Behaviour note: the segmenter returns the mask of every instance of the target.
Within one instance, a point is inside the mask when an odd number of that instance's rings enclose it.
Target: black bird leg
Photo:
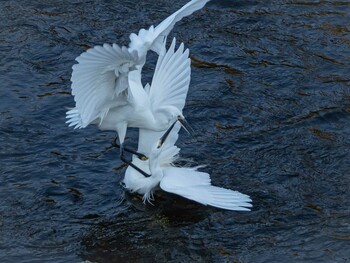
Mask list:
[[[148,158],[148,157],[143,154],[140,153],[134,150],[123,146],[121,147],[116,141],[117,141],[117,137],[113,140],[112,145],[113,146],[121,149],[120,152],[121,150],[122,152],[122,149],[121,148],[123,148],[123,152],[124,151],[131,153],[137,156],[138,156],[139,159],[144,161],[149,159]]]
[[[127,164],[133,168],[146,177],[150,177],[151,175],[148,174],[141,169],[135,165],[129,160],[125,158],[124,153],[125,148],[124,148],[123,144],[121,145],[120,146],[120,158],[123,162]]]
[[[130,160],[126,159],[124,155],[124,151],[127,151],[136,155],[142,160],[147,160],[148,158],[144,155],[133,150],[125,148],[123,144],[119,145],[116,142],[117,137],[113,142],[112,145],[116,147],[120,148],[120,158],[122,161],[130,166],[146,177],[150,177],[151,176],[135,165]],[[174,127],[177,121],[177,119],[168,129],[163,135],[160,139],[158,143],[157,148],[160,148],[163,144],[167,138],[171,131]]]

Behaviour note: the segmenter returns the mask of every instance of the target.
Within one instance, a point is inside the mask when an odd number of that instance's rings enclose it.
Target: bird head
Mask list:
[[[156,118],[159,122],[161,127],[165,127],[164,129],[171,127],[175,123],[173,122],[179,121],[183,128],[190,134],[191,134],[193,130],[189,125],[182,113],[178,108],[174,106],[168,105],[169,106],[164,106],[159,108],[155,114]]]
[[[181,116],[182,114],[182,112],[176,107],[169,105],[165,106],[162,106],[158,108],[154,114],[156,115],[156,119],[161,123],[161,125],[166,127],[165,129],[171,125],[177,118],[177,116]]]

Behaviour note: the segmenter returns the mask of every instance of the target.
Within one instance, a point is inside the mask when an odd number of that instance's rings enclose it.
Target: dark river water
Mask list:
[[[191,84],[184,114],[197,133],[191,137],[182,132],[178,144],[182,149],[182,156],[196,164],[207,164],[203,170],[211,173],[213,184],[237,190],[250,195],[253,200],[252,212],[231,212],[207,207],[164,193],[156,197],[155,205],[143,206],[138,198],[125,193],[120,184],[126,167],[118,159],[119,150],[111,147],[114,132],[101,132],[94,127],[78,130],[69,129],[65,123],[65,111],[74,104],[70,91],[71,68],[76,57],[88,48],[103,43],[128,44],[129,34],[159,22],[182,6],[187,1],[133,1],[129,0],[111,1],[45,1],[0,1],[0,262],[305,262],[350,262],[350,1],[301,0],[255,1],[213,0],[201,10],[177,23],[170,36],[175,36],[190,49],[192,60]],[[137,146],[137,130],[129,130],[126,142],[129,146]],[[145,80],[152,78],[154,57],[149,57],[150,65],[144,69]]]

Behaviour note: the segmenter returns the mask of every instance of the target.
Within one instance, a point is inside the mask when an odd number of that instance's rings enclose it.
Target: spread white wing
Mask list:
[[[175,52],[175,45],[176,39],[174,38],[168,50],[164,56],[159,56],[150,89],[149,97],[151,102],[152,108],[155,112],[159,108],[165,106],[174,106],[181,112],[185,104],[190,82],[191,70],[191,61],[189,58],[189,52],[187,48],[184,52],[184,47],[183,42]]]
[[[137,52],[129,52],[125,46],[121,48],[115,44],[111,45],[105,44],[102,46],[96,46],[86,51],[76,58],[77,64],[74,65],[71,79],[72,83],[72,94],[76,103],[76,107],[67,113],[67,117],[72,119],[67,122],[76,122],[79,118],[80,127],[85,127],[90,123],[98,118],[102,119],[111,107],[120,106],[127,103],[126,95],[124,91],[128,89],[128,75],[129,71],[135,70],[136,66],[140,64]]]
[[[184,51],[184,47],[182,43],[175,53],[175,38],[174,38],[170,47],[164,56],[159,56],[156,67],[151,86],[149,89],[149,97],[152,109],[154,112],[161,107],[166,106],[173,106],[178,108],[180,112],[181,112],[185,104],[190,81],[191,69],[188,49]],[[141,129],[139,131],[139,138],[138,151],[148,156],[152,150],[154,146],[164,133],[166,131],[157,132]],[[177,139],[179,129],[181,128],[177,123],[170,135],[176,137],[176,139],[167,138],[166,145],[163,145],[163,150],[166,150],[164,146],[169,145],[169,141],[174,145]],[[172,149],[175,151],[176,146]]]
[[[186,198],[200,203],[206,205],[208,205],[224,209],[242,211],[250,211],[249,207],[252,207],[250,197],[237,191],[235,191],[211,185],[211,180],[209,174],[197,171],[194,169],[188,168],[168,167],[163,170],[164,176],[161,181],[160,184],[161,189],[168,192],[179,195]]]
[[[167,36],[174,26],[176,22],[180,21],[182,18],[190,15],[194,12],[204,7],[204,5],[210,0],[192,0],[177,11],[168,17],[164,20],[156,27],[151,26],[148,30],[144,29],[141,29],[138,34],[133,33],[129,36],[131,41],[129,46],[130,50],[135,50],[139,52],[139,56],[145,56],[146,52],[150,49],[160,54],[162,53],[162,46],[164,40]]]
[[[82,54],[77,58],[78,64],[73,66],[72,80],[72,91],[76,104],[75,108],[67,112],[68,123],[72,126],[83,128],[92,122],[99,118],[101,121],[111,107],[122,105],[127,102],[123,92],[128,89],[128,72],[137,67],[141,80],[141,70],[146,58],[147,51],[151,49],[159,54],[163,55],[165,51],[163,43],[166,37],[176,23],[184,17],[203,7],[209,0],[192,0],[176,12],[168,17],[155,28],[152,26],[147,30],[141,29],[138,34],[130,34],[131,41],[128,49],[124,47],[120,48],[117,44],[110,45],[106,44],[92,48]],[[182,102],[174,102],[181,107]],[[121,99],[119,95],[124,95]]]

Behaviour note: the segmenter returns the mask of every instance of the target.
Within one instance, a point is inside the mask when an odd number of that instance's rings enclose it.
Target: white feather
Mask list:
[[[129,36],[131,41],[129,46],[130,50],[136,50],[139,54],[140,57],[144,56],[147,50],[151,49],[159,54],[162,54],[163,47],[162,46],[164,40],[173,28],[175,24],[183,18],[190,15],[194,12],[204,7],[204,5],[210,0],[192,0],[185,5],[177,11],[168,17],[164,20],[156,27],[151,26],[148,30],[142,28],[137,35],[133,33]]]
[[[174,38],[169,49],[165,55],[158,60],[156,67],[155,73],[152,80],[150,91],[150,96],[152,107],[158,107],[168,105],[176,107],[181,112],[185,104],[185,101],[189,87],[191,71],[188,48],[184,52],[184,46],[182,43],[175,53],[175,38]]]
[[[165,105],[180,109],[178,113],[182,111],[187,93],[190,75],[190,63],[188,57],[188,51],[183,52],[183,44],[174,54],[175,40],[167,54],[165,48],[166,37],[176,23],[184,17],[203,7],[208,0],[192,0],[167,18],[155,28],[151,26],[148,30],[141,29],[138,34],[131,34],[129,48],[106,44],[102,46],[96,46],[86,51],[76,58],[78,64],[74,65],[71,79],[72,83],[72,94],[76,103],[74,110],[67,112],[67,124],[76,128],[83,128],[92,123],[98,125],[100,129],[117,131],[120,143],[123,143],[127,127],[135,127],[161,131],[168,127],[156,120],[153,112]],[[160,56],[152,85],[144,88],[141,83],[141,71],[146,59],[146,54],[151,49],[157,52]],[[168,109],[168,115],[172,114]],[[162,56],[167,56],[166,60]]]
[[[163,170],[164,175],[160,183],[160,187],[165,191],[176,194],[204,205],[208,205],[224,209],[242,211],[250,211],[249,207],[252,207],[250,197],[237,191],[235,191],[211,185],[211,182],[209,174],[186,168],[170,167]]]
[[[147,178],[129,166],[125,174],[124,182],[128,190],[144,195],[144,202],[151,200],[154,192],[159,185],[162,190],[171,193],[176,194],[188,199],[195,201],[204,205],[208,205],[223,209],[241,211],[249,211],[252,206],[250,197],[239,192],[211,185],[210,175],[196,170],[201,166],[193,167],[175,167],[172,163],[175,159],[180,149],[174,145],[178,137],[179,125],[175,125],[174,129],[170,133],[165,142],[160,149],[157,146],[161,134],[153,131],[140,131],[140,139],[139,143],[145,143],[142,148],[147,149],[147,147],[151,147],[149,151],[149,160],[145,161],[141,161],[136,157],[133,158],[133,163],[146,172],[152,175]],[[149,146],[150,142],[155,142],[153,146]]]
[[[159,56],[155,71],[149,91],[149,96],[151,108],[155,111],[161,108],[170,106],[175,107],[180,115],[182,115],[182,111],[184,107],[189,87],[190,82],[191,68],[190,64],[189,53],[187,49],[184,51],[183,43],[175,52],[175,38],[174,38],[171,45],[164,56]],[[165,130],[155,133],[154,130],[144,129],[139,129],[139,138],[138,151],[148,156],[153,146],[163,134]],[[180,130],[180,125],[176,125],[176,129]],[[180,151],[176,149],[172,149],[177,153]],[[171,134],[177,134],[176,132]]]
[[[124,91],[128,89],[127,75],[130,70],[134,70],[139,61],[136,52],[131,53],[124,47],[120,48],[116,43],[112,46],[105,44],[102,46],[96,46],[83,53],[76,59],[78,63],[74,65],[71,79],[72,83],[72,94],[76,103],[75,109],[79,112],[81,123],[81,128],[85,127],[97,118],[103,118],[110,108],[120,106],[128,102],[124,100],[120,100],[120,94]]]

